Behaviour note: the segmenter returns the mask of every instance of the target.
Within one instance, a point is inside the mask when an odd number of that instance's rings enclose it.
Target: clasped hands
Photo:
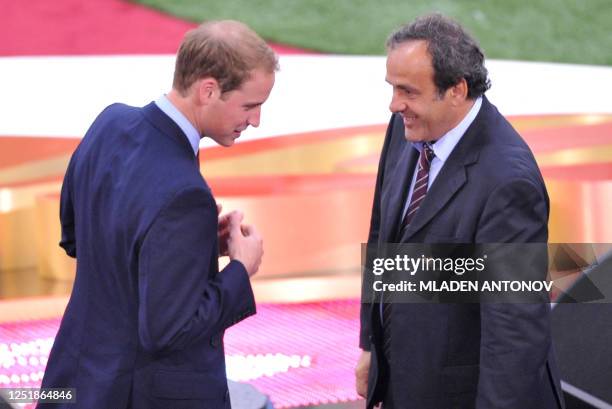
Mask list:
[[[218,218],[218,230],[219,256],[229,256],[230,260],[236,260],[241,262],[244,266],[249,276],[254,275],[258,270],[262,260],[263,252],[263,239],[253,225],[242,224],[244,216],[242,212],[238,211],[234,211],[221,215],[222,205],[217,204]]]

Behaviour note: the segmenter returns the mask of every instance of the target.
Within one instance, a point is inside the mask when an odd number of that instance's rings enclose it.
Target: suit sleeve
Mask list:
[[[67,169],[62,186],[60,200],[60,211],[61,239],[59,245],[64,249],[68,256],[76,258],[77,252],[75,230],[75,219],[72,194],[73,195],[72,181],[75,163],[78,150],[72,156]]]
[[[494,407],[500,409],[539,407],[537,402],[532,401],[541,395],[542,378],[546,375],[546,365],[550,344],[549,304],[545,302],[533,303],[491,303],[481,303],[481,331],[480,370],[476,408],[481,409]],[[527,180],[512,180],[495,189],[488,200],[480,220],[476,243],[540,243],[544,248],[547,240],[548,200],[544,189]],[[518,268],[521,273],[526,272],[534,279],[546,279],[547,261],[544,251],[532,257],[526,254],[516,257],[511,246],[499,246],[502,252],[501,258],[512,257],[512,269]],[[503,270],[492,272],[498,276],[506,274]]]
[[[376,245],[378,241],[380,224],[380,206],[381,194],[384,177],[384,171],[387,154],[393,133],[393,126],[395,115],[392,115],[387,129],[379,161],[376,183],[372,208],[370,225],[368,237],[368,248],[373,245]],[[370,314],[372,306],[372,302],[366,302],[363,298],[363,294],[366,293],[363,287],[364,281],[362,278],[362,299],[360,310],[360,333],[359,344],[360,348],[366,351],[370,351],[371,347],[371,325]],[[369,264],[369,255],[366,255],[366,265]]]
[[[138,330],[141,343],[148,352],[165,352],[182,349],[193,343],[212,336],[241,320],[255,313],[255,301],[247,272],[239,261],[232,261],[217,274],[217,214],[216,205],[210,193],[199,187],[186,189],[176,195],[160,213],[146,235],[140,250],[139,265],[139,319]]]

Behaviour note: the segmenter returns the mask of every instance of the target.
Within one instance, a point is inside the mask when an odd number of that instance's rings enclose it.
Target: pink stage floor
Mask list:
[[[258,313],[227,331],[225,340],[228,377],[232,380],[249,383],[270,397],[276,409],[310,405],[354,401],[358,399],[354,387],[353,367],[358,357],[359,300],[298,304],[268,304],[258,305]],[[59,325],[60,319],[49,319],[0,324],[0,387],[39,387],[51,346]]]

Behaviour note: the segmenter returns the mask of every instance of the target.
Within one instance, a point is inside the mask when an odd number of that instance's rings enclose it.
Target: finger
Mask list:
[[[229,225],[230,221],[231,218],[229,214],[227,214],[220,216],[218,219],[218,228],[219,230]]]
[[[239,227],[241,227],[241,231],[244,236],[251,236],[254,232],[254,228],[252,225],[248,225],[244,224]]]
[[[222,211],[222,204],[218,203],[216,204],[217,208],[217,212],[219,216],[220,215]]]
[[[230,238],[231,232],[229,227],[226,228],[218,231],[218,236],[220,241],[224,241]]]
[[[242,223],[243,216],[241,212],[236,212],[236,214],[232,215],[232,216],[229,223],[229,228],[232,234],[237,234],[242,233],[242,226],[241,221]]]
[[[260,241],[262,241],[261,234],[260,236],[259,232],[254,225],[246,225],[246,224],[243,226],[248,226],[248,233],[251,237],[252,236]]]
[[[240,211],[235,210],[230,213],[230,219],[232,224],[235,224],[239,226],[242,222],[244,217],[244,214]]]
[[[233,211],[226,214],[219,216],[218,223],[220,228],[227,225],[232,222],[233,217],[234,218],[238,217],[237,221],[241,219],[237,215],[241,212],[235,211]]]
[[[238,211],[233,211],[223,215],[219,218],[219,222],[220,228],[222,224],[224,227],[227,226],[231,227],[231,225],[236,224],[240,224],[242,217],[242,213]]]

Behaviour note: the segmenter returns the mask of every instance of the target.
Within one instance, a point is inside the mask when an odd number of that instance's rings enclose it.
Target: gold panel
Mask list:
[[[258,276],[289,276],[315,274],[334,272],[359,272],[360,252],[360,243],[367,240],[369,221],[368,215],[370,211],[373,191],[369,188],[345,190],[332,190],[325,192],[260,196],[228,197],[217,197],[218,202],[223,205],[224,212],[239,209],[245,213],[245,223],[255,225],[264,239],[264,258]]]
[[[64,173],[67,167],[71,156],[70,154],[66,154],[43,160],[35,161],[24,164],[13,166],[9,168],[0,169],[0,185],[8,183],[15,183],[26,182],[40,178],[48,177],[51,175],[63,176]]]
[[[558,150],[553,153],[541,154],[536,154],[536,158],[539,166],[562,166],[586,164],[605,163],[612,163],[612,145],[604,145],[602,146],[586,147]]]
[[[510,117],[509,120],[512,124],[519,132],[532,129],[551,128],[560,128],[572,126],[597,125],[612,122],[612,115],[608,114],[581,114],[579,115],[554,115],[532,116]]]
[[[612,241],[612,223],[606,222],[609,218],[610,211],[609,207],[612,202],[612,181],[596,181],[592,182],[582,181],[548,180],[546,182],[551,202],[551,212],[549,224],[549,241],[556,243],[607,243]]]
[[[15,270],[33,268],[37,266],[37,252],[33,241],[37,231],[37,227],[34,215],[34,209],[31,207],[27,207],[0,214],[0,270]]]
[[[242,155],[238,157],[233,156],[217,159],[206,159],[206,151],[204,151],[201,168],[203,174],[207,177],[230,176],[252,176],[274,174],[292,175],[297,174],[327,174],[341,171],[339,164],[357,157],[374,154],[379,155],[384,136],[379,133],[365,134],[358,134],[349,138],[333,139],[323,142],[284,147]]]
[[[74,279],[76,268],[76,264],[75,260],[66,255],[63,249],[58,246],[61,236],[61,229],[59,221],[59,203],[58,196],[38,196],[36,203],[36,216],[38,231],[34,236],[36,240],[36,246],[38,254],[38,271],[41,277],[57,280],[70,281]]]

